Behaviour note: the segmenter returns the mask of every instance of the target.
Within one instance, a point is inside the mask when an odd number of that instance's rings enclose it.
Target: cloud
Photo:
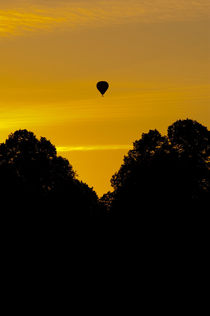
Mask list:
[[[35,12],[26,12],[10,10],[5,11],[1,10],[0,11],[0,35],[4,36],[5,35],[19,35],[25,31],[35,31],[39,29],[46,29],[64,21],[62,17],[57,17],[50,15],[49,16],[42,14],[38,14]]]
[[[48,29],[63,28],[67,29],[76,27],[99,26],[114,24],[121,24],[130,22],[149,23],[172,21],[178,21],[206,19],[210,17],[210,0],[118,0],[108,0],[110,1],[92,0],[87,1],[81,0],[58,0],[28,0],[26,1],[12,0],[2,4],[0,2],[0,35],[18,35],[28,31],[36,31],[40,29]]]
[[[110,144],[112,145],[94,145],[86,146],[88,145],[82,146],[71,146],[61,147],[57,147],[57,151],[60,152],[64,152],[81,151],[95,151],[112,150],[121,150],[125,149],[127,150],[131,149],[131,146],[127,145],[114,145]]]

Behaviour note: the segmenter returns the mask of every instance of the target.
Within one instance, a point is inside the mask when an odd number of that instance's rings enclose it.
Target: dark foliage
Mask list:
[[[1,204],[4,212],[12,212],[21,215],[21,212],[25,212],[23,216],[38,216],[42,214],[50,219],[63,218],[74,216],[89,216],[98,214],[98,199],[95,192],[85,184],[77,180],[72,167],[67,160],[57,155],[55,147],[45,138],[37,139],[33,133],[26,130],[19,130],[9,136],[5,143],[0,144],[0,184]]]
[[[135,142],[133,147],[124,158],[124,162],[119,171],[112,177],[111,181],[114,191],[111,196],[111,202],[105,201],[112,215],[122,216],[139,217],[150,216],[161,219],[164,210],[164,220],[168,215],[172,220],[179,216],[181,212],[186,214],[193,211],[202,211],[207,210],[210,199],[210,133],[208,129],[195,121],[188,120],[180,120],[176,122],[168,128],[168,136],[163,136],[156,130],[150,130],[147,134],[143,134],[141,139]]]
[[[109,216],[107,215],[111,215],[110,211],[112,206],[113,198],[114,197],[113,192],[111,192],[109,191],[100,198],[100,204],[103,211],[104,215]]]
[[[26,218],[34,222],[45,219],[49,224],[51,220],[64,223],[69,223],[68,219],[73,217],[102,216],[110,216],[120,218],[146,218],[161,222],[180,220],[180,216],[188,218],[190,213],[203,211],[207,211],[210,200],[210,133],[207,128],[195,121],[188,120],[180,120],[169,126],[167,136],[163,136],[156,130],[151,130],[147,133],[142,134],[141,139],[134,142],[133,147],[124,158],[124,162],[117,173],[110,179],[114,191],[106,193],[99,201],[95,192],[84,183],[78,180],[72,167],[67,160],[57,155],[55,147],[45,138],[37,139],[33,133],[26,130],[19,130],[9,136],[5,143],[0,144],[0,182],[1,216],[10,216],[24,222]]]

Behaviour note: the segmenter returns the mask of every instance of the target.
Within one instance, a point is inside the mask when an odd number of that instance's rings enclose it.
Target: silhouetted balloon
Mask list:
[[[101,81],[97,83],[97,88],[100,92],[102,95],[103,96],[109,87],[109,86],[108,82],[104,81]]]

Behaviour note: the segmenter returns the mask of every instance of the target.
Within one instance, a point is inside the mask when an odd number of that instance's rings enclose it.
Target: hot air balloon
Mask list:
[[[102,95],[103,96],[109,87],[109,86],[108,82],[104,81],[101,81],[97,83],[97,88]]]

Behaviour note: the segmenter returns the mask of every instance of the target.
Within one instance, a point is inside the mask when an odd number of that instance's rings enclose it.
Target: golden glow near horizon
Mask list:
[[[97,145],[91,146],[85,145],[87,146],[71,146],[61,147],[57,147],[57,152],[61,153],[65,152],[80,151],[93,151],[110,150],[119,150],[124,149],[128,150],[132,149],[132,146],[124,145]]]
[[[112,175],[120,166],[126,153],[141,133],[156,128],[165,134],[168,126],[178,119],[193,118],[210,128],[209,94],[210,86],[210,64],[209,60],[210,28],[210,0],[111,0],[107,1],[95,0],[14,0],[4,1],[0,0],[0,56],[1,60],[0,81],[0,141],[4,141],[11,132],[25,128],[32,131],[38,136],[45,136],[56,146],[59,154],[68,158],[82,180],[93,186],[99,195],[110,189],[109,181]],[[96,83],[101,80],[107,80],[110,84],[110,88],[103,99],[96,89]]]

